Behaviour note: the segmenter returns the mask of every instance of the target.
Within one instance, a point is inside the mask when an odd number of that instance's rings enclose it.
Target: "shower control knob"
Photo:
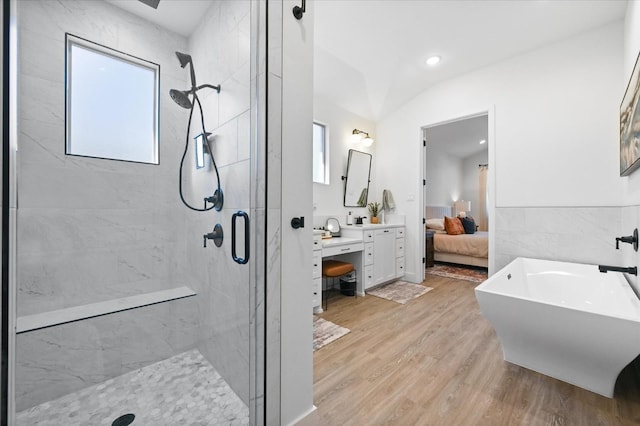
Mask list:
[[[213,204],[214,207],[216,211],[220,211],[222,209],[224,201],[224,196],[221,188],[217,188],[219,189],[216,189],[213,196],[207,197],[204,198],[204,208],[206,211],[207,207],[207,202]]]
[[[222,245],[223,239],[223,230],[221,225],[220,224],[216,224],[212,232],[207,234],[203,235],[204,246],[206,249],[207,245],[207,240],[213,240],[216,247],[220,247]]]
[[[635,251],[637,252],[638,250],[639,241],[638,234],[638,228],[634,229],[634,230],[632,235],[628,236],[616,237],[616,249],[619,249],[619,243],[621,242],[625,243],[632,244]]]

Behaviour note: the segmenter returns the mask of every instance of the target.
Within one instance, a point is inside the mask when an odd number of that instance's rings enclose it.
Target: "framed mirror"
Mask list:
[[[345,179],[344,207],[366,207],[367,203],[370,178],[370,169],[372,157],[371,154],[349,149],[347,171]]]

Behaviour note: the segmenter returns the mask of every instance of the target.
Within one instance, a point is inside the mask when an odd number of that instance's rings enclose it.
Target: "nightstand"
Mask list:
[[[429,268],[434,266],[434,239],[435,231],[425,231],[426,239],[425,252],[426,262],[425,268]]]

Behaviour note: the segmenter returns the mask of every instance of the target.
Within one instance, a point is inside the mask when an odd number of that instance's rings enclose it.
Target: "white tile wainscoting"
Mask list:
[[[615,249],[615,237],[630,234],[637,225],[633,225],[628,221],[623,221],[623,209],[619,207],[519,207],[515,208],[496,208],[494,229],[495,236],[496,272],[517,257],[525,257],[581,263],[618,265],[624,263],[625,253],[629,251],[629,247],[621,247],[621,251]]]

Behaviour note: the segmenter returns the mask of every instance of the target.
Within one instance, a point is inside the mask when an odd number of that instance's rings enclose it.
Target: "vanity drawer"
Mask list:
[[[403,238],[397,238],[396,241],[396,256],[397,258],[406,256],[405,255],[405,239]]]
[[[314,251],[313,254],[312,258],[313,274],[313,278],[318,278],[322,276],[322,252],[320,251]]]
[[[373,273],[374,273],[373,269],[373,265],[369,266],[364,267],[364,288],[366,289],[372,287],[374,284],[374,280]]]
[[[363,233],[363,239],[365,243],[374,241],[374,231],[372,230],[365,230]]]
[[[374,244],[372,243],[367,243],[365,244],[364,245],[364,265],[373,265],[374,259]]]
[[[313,250],[320,250],[322,247],[322,235],[320,234],[313,236]]]
[[[404,238],[405,232],[405,228],[403,227],[399,228],[396,228],[396,238]]]
[[[396,259],[396,277],[401,277],[404,275],[405,263],[405,258],[403,257]]]
[[[312,287],[312,307],[320,306],[321,302],[322,288],[322,278],[316,278],[313,280]]]
[[[347,253],[352,252],[362,251],[364,249],[362,241],[357,243],[347,244],[343,245],[339,245],[326,248],[323,248],[322,252],[322,256],[324,257],[338,255]]]

